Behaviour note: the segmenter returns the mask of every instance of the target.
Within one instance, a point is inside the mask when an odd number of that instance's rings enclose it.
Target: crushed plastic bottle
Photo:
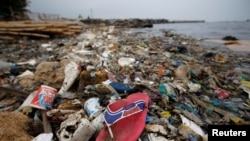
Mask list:
[[[229,98],[229,93],[224,90],[220,89],[217,89],[214,91],[216,95],[217,95],[219,99],[225,99]]]
[[[169,98],[167,94],[167,91],[165,85],[162,83],[160,83],[159,86],[159,91],[162,96],[163,96],[168,102]]]

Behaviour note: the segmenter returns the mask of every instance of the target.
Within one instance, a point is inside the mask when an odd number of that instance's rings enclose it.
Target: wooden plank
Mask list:
[[[84,28],[81,26],[70,26],[67,28],[71,29],[75,29],[82,30]]]
[[[68,32],[63,32],[64,35],[69,35],[70,36],[76,34],[74,32],[66,31]]]
[[[11,35],[18,35],[29,36],[40,37],[45,38],[49,38],[49,35],[40,34],[34,33],[30,33],[20,32],[16,32],[4,31],[0,31],[0,34]]]
[[[66,31],[68,31],[68,32],[81,33],[83,31],[81,30],[74,29],[70,29]]]
[[[56,33],[62,33],[66,30],[63,28],[49,28],[40,30],[41,32],[45,32]]]
[[[43,27],[53,27],[53,24],[20,24],[16,23],[12,24],[8,23],[2,23],[4,24],[0,23],[0,28],[28,28]]]
[[[30,28],[1,28],[0,26],[0,31],[18,31],[16,32],[25,31],[36,31],[43,30],[46,28],[44,27]]]
[[[14,40],[15,38],[11,36],[0,36],[0,40]]]
[[[74,21],[61,20],[58,20],[54,21],[18,21],[4,22],[0,22],[0,34],[5,35],[15,35],[30,36],[46,38],[49,38],[49,34],[54,34],[69,35],[69,36],[73,35],[77,33],[81,33],[83,29],[83,27],[80,22]]]

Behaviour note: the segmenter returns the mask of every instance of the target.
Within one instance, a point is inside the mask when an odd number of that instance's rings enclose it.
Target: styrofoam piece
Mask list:
[[[79,75],[81,71],[80,66],[76,63],[72,61],[70,63],[66,65],[65,70],[64,69],[65,76],[62,86],[59,91],[58,94],[61,94],[69,90],[69,89],[75,81],[76,79]]]

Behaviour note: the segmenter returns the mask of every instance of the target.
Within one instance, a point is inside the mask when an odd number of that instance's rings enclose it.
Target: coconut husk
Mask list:
[[[33,139],[33,137],[26,132],[25,128],[27,125],[28,121],[28,117],[23,114],[24,113],[18,112],[6,112],[4,113],[0,113],[0,140],[3,141],[29,141]]]

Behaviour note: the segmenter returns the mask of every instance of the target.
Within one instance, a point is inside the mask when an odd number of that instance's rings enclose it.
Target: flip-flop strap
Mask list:
[[[104,113],[104,117],[105,123],[108,125],[106,126],[110,126],[115,123],[122,119],[130,116],[143,111],[145,107],[145,102],[143,100],[139,100],[137,101],[136,101],[128,105],[127,105],[116,111],[114,111],[110,110],[109,106],[107,106],[107,108]]]
[[[107,108],[104,113],[104,119],[106,124],[108,128],[109,133],[111,138],[114,138],[113,133],[110,126],[115,123],[122,119],[130,116],[140,112],[144,110],[145,106],[145,102],[143,100],[139,100],[137,101],[125,106],[118,110],[113,112],[113,111],[110,110],[109,106],[107,106]]]

